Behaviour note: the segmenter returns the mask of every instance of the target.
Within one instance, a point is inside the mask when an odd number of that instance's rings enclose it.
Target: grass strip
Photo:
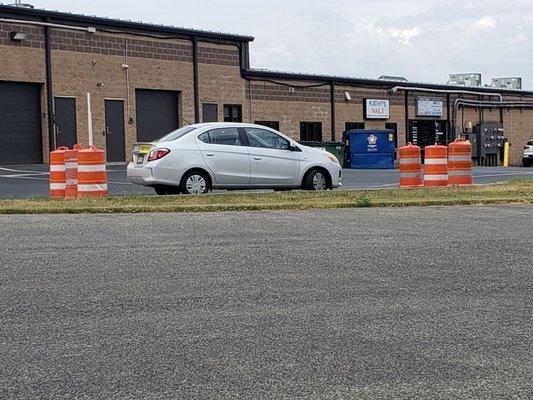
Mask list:
[[[340,208],[430,206],[446,205],[505,204],[511,203],[522,204],[533,204],[533,180],[514,180],[507,183],[466,187],[367,190],[311,192],[300,191],[265,193],[240,193],[236,192],[198,196],[144,196],[112,197],[100,199],[54,200],[43,198],[0,200],[0,214],[72,214],[95,213],[133,213],[156,212],[209,212],[232,211],[289,210],[327,209]]]

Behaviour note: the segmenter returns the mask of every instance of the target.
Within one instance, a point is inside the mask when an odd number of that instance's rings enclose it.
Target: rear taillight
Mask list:
[[[159,148],[161,149],[156,149],[152,150],[149,156],[148,161],[154,161],[160,159],[164,157],[170,153],[170,150],[165,148]]]

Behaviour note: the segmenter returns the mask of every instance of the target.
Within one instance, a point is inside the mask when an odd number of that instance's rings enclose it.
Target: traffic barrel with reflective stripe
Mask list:
[[[400,183],[400,187],[406,188],[422,186],[423,183],[422,178],[421,151],[420,147],[412,144],[408,142],[407,146],[401,147],[399,151]]]
[[[437,144],[425,147],[424,177],[424,186],[431,187],[448,186],[448,159],[447,148],[448,147]]]
[[[472,146],[470,142],[462,138],[458,138],[448,146],[448,163],[449,185],[473,185],[472,166]]]
[[[78,173],[78,152],[81,148],[77,145],[74,145],[72,149],[65,151],[65,177],[66,183],[65,194],[65,198],[69,199],[73,199],[77,197]]]
[[[107,180],[105,155],[104,151],[93,146],[89,148],[78,151],[78,197],[103,197],[107,196]]]
[[[65,198],[66,181],[65,178],[65,154],[68,149],[67,147],[60,147],[50,153],[50,167],[49,190],[49,197],[53,199],[61,199]]]

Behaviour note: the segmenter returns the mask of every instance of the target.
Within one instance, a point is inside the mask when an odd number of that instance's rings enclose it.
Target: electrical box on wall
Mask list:
[[[500,122],[483,122],[475,127],[472,133],[467,136],[472,145],[472,154],[478,165],[489,166],[497,166],[501,160],[504,145],[507,140],[505,137],[503,126]]]

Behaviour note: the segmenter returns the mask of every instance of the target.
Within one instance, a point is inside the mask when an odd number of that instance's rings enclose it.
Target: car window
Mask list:
[[[245,128],[246,133],[251,147],[267,148],[283,150],[287,150],[289,147],[289,141],[273,132],[267,130],[256,128]]]
[[[205,143],[211,143],[210,136],[209,137],[209,132],[205,132],[198,136],[198,138],[199,140]]]
[[[174,141],[195,130],[198,127],[190,126],[186,126],[174,131],[159,139],[156,141],[159,142]]]
[[[533,146],[533,140],[532,140],[528,142],[527,145],[529,146]]]
[[[240,136],[237,128],[221,128],[219,129],[215,129],[208,132],[211,144],[223,145],[240,146],[241,144]]]

